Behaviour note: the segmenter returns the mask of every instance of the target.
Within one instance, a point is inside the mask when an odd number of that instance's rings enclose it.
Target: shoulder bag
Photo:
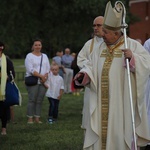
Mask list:
[[[10,82],[9,79],[6,83],[5,98],[4,105],[7,106],[17,105],[21,105],[21,103],[22,99],[21,94],[14,80],[14,78],[11,70],[10,72],[10,76],[11,74],[12,79]]]

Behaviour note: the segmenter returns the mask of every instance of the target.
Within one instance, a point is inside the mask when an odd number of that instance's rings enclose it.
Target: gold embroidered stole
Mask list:
[[[93,50],[94,42],[94,37],[91,42],[90,49],[90,54]]]
[[[102,144],[102,150],[106,150],[107,134],[108,119],[109,107],[109,71],[114,57],[122,57],[122,52],[119,48],[124,42],[124,41],[122,38],[120,42],[119,42],[114,46],[108,47],[108,49],[104,49],[102,52],[101,56],[99,57],[104,57],[106,58],[104,63],[102,72],[101,81],[101,116],[102,114],[101,119],[102,117],[101,121],[102,139],[101,137],[102,141],[101,140]]]

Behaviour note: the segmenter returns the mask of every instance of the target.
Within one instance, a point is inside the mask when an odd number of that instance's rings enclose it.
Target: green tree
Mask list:
[[[99,15],[104,15],[105,6],[108,1],[102,0],[61,0],[54,0],[56,1],[50,0],[25,0],[27,1],[21,0],[17,0],[9,1],[11,0],[6,0],[1,2],[0,9],[0,40],[4,41],[8,50],[6,52],[10,56],[14,58],[24,58],[26,54],[30,51],[31,47],[31,43],[32,39],[37,37],[43,39],[43,48],[44,52],[48,54],[48,56],[52,57],[58,49],[64,49],[65,47],[69,47],[75,52],[79,51],[83,45],[90,37],[92,32],[93,32],[92,27],[92,23],[94,18]],[[114,5],[115,0],[111,0],[112,4]]]

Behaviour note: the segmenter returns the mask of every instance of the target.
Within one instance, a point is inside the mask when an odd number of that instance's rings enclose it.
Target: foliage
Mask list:
[[[104,15],[105,6],[108,1],[101,0],[62,0],[64,1],[56,0],[55,1],[49,0],[50,1],[44,0],[37,0],[33,1],[29,0],[23,1],[25,0],[14,0],[12,1],[6,0],[1,2],[0,9],[0,21],[1,19],[0,28],[1,33],[0,36],[0,40],[5,41],[7,49],[6,53],[12,58],[24,58],[26,54],[30,51],[31,47],[31,43],[32,39],[38,37],[43,39],[43,48],[44,52],[48,54],[51,58],[55,53],[56,50],[60,49],[64,49],[65,47],[69,47],[75,52],[79,51],[85,42],[89,39],[92,32],[92,28],[91,28],[93,20],[96,16],[100,15]],[[114,3],[114,0],[111,1]]]

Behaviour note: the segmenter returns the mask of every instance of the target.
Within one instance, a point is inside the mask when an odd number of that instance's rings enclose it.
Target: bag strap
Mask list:
[[[41,73],[41,69],[43,57],[43,53],[41,56],[40,68],[39,73],[40,74]]]
[[[10,75],[12,78],[11,83],[15,82],[14,81],[14,77],[12,73],[12,71],[10,71]]]

